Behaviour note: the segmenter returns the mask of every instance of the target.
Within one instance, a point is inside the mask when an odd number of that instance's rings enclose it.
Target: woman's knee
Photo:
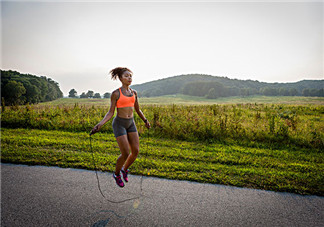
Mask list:
[[[120,158],[124,160],[124,161],[127,160],[128,156],[129,156],[129,152],[122,152],[120,156]]]
[[[132,155],[137,157],[139,153],[139,148],[133,148],[132,151]]]

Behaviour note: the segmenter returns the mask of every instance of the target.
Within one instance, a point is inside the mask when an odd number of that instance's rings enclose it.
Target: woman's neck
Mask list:
[[[129,90],[129,85],[124,85],[123,83],[122,88],[127,91]]]

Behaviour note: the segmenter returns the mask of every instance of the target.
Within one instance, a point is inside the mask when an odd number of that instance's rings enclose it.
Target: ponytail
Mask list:
[[[124,72],[129,71],[130,73],[134,73],[131,70],[125,67],[118,67],[113,69],[108,73],[111,74],[111,78],[112,80],[116,80],[118,76],[119,80],[122,76]]]

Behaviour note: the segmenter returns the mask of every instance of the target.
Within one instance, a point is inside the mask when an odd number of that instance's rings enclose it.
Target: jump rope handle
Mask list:
[[[96,133],[97,132],[93,131],[93,128],[89,134],[90,136]]]

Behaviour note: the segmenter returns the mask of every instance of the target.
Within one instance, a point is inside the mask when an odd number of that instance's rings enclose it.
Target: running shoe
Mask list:
[[[121,178],[120,173],[119,175],[115,175],[115,173],[113,173],[113,176],[116,182],[119,187],[124,187],[124,184]]]
[[[123,176],[123,180],[124,178],[125,182],[128,182],[128,175],[127,177],[129,170],[126,170],[126,171],[123,169],[121,169],[122,174]]]

